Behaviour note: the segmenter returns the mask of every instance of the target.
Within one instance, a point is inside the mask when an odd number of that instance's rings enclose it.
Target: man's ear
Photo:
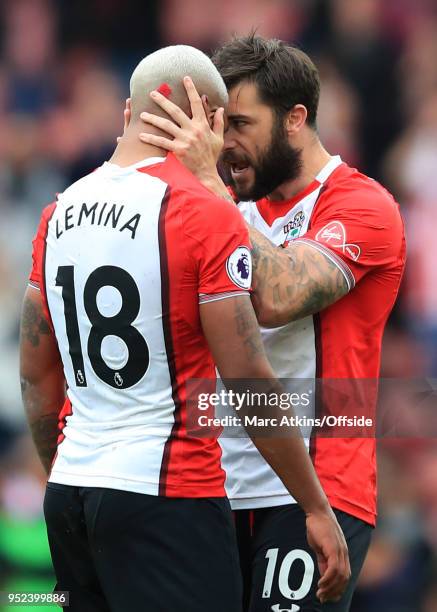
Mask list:
[[[307,110],[305,106],[301,104],[296,104],[286,115],[285,119],[284,126],[286,130],[289,135],[296,135],[302,128],[305,125],[307,117]]]
[[[131,118],[131,98],[127,98],[126,100],[125,107],[123,112],[124,118],[124,123],[123,132],[122,136],[118,136],[116,140],[118,144],[125,133],[130,122]]]
[[[124,112],[123,111],[124,117],[124,132],[125,132],[130,123],[131,119],[131,98],[127,98],[126,101]]]

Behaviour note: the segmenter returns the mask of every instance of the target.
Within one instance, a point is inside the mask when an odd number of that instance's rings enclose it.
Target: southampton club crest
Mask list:
[[[234,284],[243,289],[250,289],[252,276],[252,265],[251,254],[248,248],[244,246],[240,246],[229,256],[226,262],[226,266],[227,274]]]
[[[286,236],[285,242],[288,242],[297,238],[300,234],[305,218],[303,211],[298,211],[290,222],[285,225],[283,229]]]

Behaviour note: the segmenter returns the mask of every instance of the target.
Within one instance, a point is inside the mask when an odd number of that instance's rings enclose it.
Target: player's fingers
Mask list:
[[[142,142],[164,149],[168,151],[175,151],[175,142],[164,137],[152,134],[146,133],[140,133],[139,138]]]
[[[326,589],[330,589],[336,582],[340,580],[340,561],[338,557],[331,557],[327,562],[327,566],[325,571],[319,580],[318,584],[319,588]]]
[[[188,127],[191,121],[189,117],[176,105],[156,90],[155,90],[150,93],[150,96],[156,104],[162,108],[179,126],[184,127]]]
[[[214,115],[213,128],[213,132],[218,136],[223,139],[224,133],[224,109],[225,108],[222,107],[218,108]]]
[[[341,599],[344,589],[337,587],[339,588],[323,589],[318,589],[316,593],[317,598],[319,599],[321,603],[332,602],[337,602]]]
[[[340,598],[345,589],[350,576],[350,567],[347,553],[346,556],[342,547],[337,555],[332,555],[327,561],[326,569],[318,583],[318,597],[323,601],[329,600],[335,601]]]
[[[346,548],[345,556],[346,566],[347,579],[349,580],[351,578],[352,570],[350,563],[349,550]]]
[[[350,564],[349,555],[346,543],[345,542],[345,546],[343,550],[342,563],[341,571],[343,576],[343,582],[344,586],[343,589],[345,589],[351,577],[351,569]]]
[[[351,578],[350,577],[351,572],[349,556],[348,549],[346,542],[344,542],[344,546],[342,550],[342,566],[343,572],[347,579]]]
[[[199,120],[206,120],[206,114],[204,105],[200,96],[192,80],[189,76],[185,76],[183,80],[184,86],[188,96],[190,103],[192,114],[193,119]]]
[[[347,543],[342,532],[341,531],[341,536],[340,541],[341,539],[340,558],[340,566],[339,570],[343,580],[344,589],[345,588],[350,579],[351,575],[351,570],[349,557],[349,553]]]
[[[145,123],[150,124],[156,127],[170,135],[174,137],[181,137],[181,128],[171,121],[162,117],[146,112],[141,112],[140,117]]]
[[[316,558],[320,576],[322,576],[325,574],[327,567],[327,562],[326,558],[321,552],[317,551],[316,552]]]
[[[208,98],[206,95],[202,95],[201,99],[204,112],[206,118],[207,118],[209,124],[209,122],[208,117],[210,112],[208,106]]]
[[[341,594],[335,594],[335,595],[331,592],[325,591],[320,589],[316,592],[316,596],[322,604],[327,603],[335,603],[341,600]]]
[[[340,569],[341,562],[338,556],[333,554],[327,560],[327,566],[325,571],[318,582],[318,591],[322,594],[324,598],[331,598],[337,596],[340,589],[343,583],[342,575]]]

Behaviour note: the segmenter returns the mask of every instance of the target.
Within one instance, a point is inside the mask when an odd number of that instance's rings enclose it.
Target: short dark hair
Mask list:
[[[266,39],[253,33],[243,37],[236,37],[214,52],[212,59],[225,81],[228,91],[236,85],[243,81],[254,82],[257,86],[259,96],[262,101],[272,107],[276,114],[281,117],[297,104],[303,104],[307,110],[307,124],[315,130],[320,90],[320,81],[318,71],[311,59],[301,50],[280,40],[274,39]]]

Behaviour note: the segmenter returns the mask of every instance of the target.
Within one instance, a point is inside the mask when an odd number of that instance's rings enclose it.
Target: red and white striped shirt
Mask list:
[[[33,246],[33,266],[29,282],[41,289],[48,319],[54,330],[62,359],[68,388],[66,401],[60,416],[61,434],[49,481],[69,485],[106,487],[155,495],[182,497],[224,496],[224,475],[220,461],[221,452],[216,438],[188,437],[186,429],[186,381],[191,378],[215,380],[214,364],[200,324],[199,303],[247,293],[250,287],[250,257],[248,233],[243,219],[235,206],[212,195],[171,154],[166,158],[151,158],[125,168],[108,163],[72,185],[44,210]],[[234,264],[243,254],[245,266],[237,269]]]

